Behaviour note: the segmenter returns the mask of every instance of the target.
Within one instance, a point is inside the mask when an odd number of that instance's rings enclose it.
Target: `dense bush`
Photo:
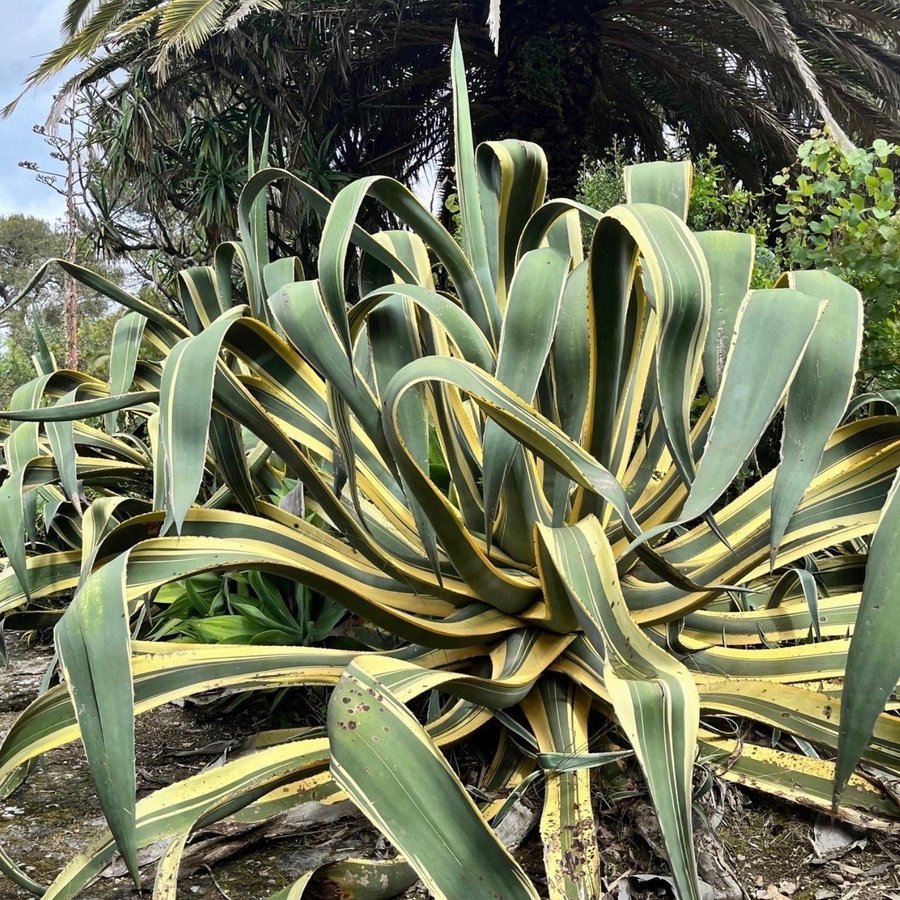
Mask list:
[[[862,367],[866,378],[872,387],[900,387],[900,201],[895,184],[895,170],[900,147],[879,139],[869,148],[857,148],[845,154],[827,132],[814,131],[799,149],[796,163],[773,180],[783,192],[783,202],[778,205],[779,230],[783,236],[785,255],[793,267],[814,268],[833,272],[860,289],[866,302],[866,328]]]
[[[800,145],[795,163],[773,178],[773,189],[763,194],[731,182],[712,148],[696,158],[687,224],[695,231],[723,229],[753,234],[756,239],[756,259],[752,287],[771,287],[782,270],[817,268],[834,273],[860,290],[865,302],[866,320],[860,376],[863,384],[873,390],[896,390],[900,385],[900,200],[896,192],[894,168],[900,148],[881,139],[870,148],[857,148],[846,154],[827,132],[815,131]],[[603,210],[623,201],[622,173],[629,161],[616,144],[605,158],[585,163],[578,179],[578,200]]]

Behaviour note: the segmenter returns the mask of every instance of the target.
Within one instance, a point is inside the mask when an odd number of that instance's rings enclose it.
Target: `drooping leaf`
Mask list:
[[[850,642],[842,700],[837,762],[835,771],[834,806],[838,805],[842,793],[872,733],[874,724],[900,677],[900,663],[896,654],[897,588],[900,571],[900,473],[897,474],[882,511],[872,540],[856,625]]]
[[[367,673],[363,664],[351,664],[329,700],[328,730],[332,749],[332,775],[369,819],[383,832],[408,860],[435,897],[448,899],[466,896],[494,896],[511,898],[537,898],[537,893],[519,866],[485,823],[461,782],[412,716],[379,681]]]
[[[685,666],[650,641],[630,618],[620,588],[613,554],[597,519],[591,516],[572,526],[554,529],[538,528],[538,533],[570,598],[587,641],[604,654],[602,677],[617,717],[633,747],[646,778],[680,895],[685,898],[700,898],[692,835],[691,780],[699,722],[699,699],[693,679]]]

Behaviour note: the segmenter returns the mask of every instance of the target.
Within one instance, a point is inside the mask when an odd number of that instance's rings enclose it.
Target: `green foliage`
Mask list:
[[[604,212],[616,205],[625,202],[625,194],[623,177],[625,166],[636,161],[627,157],[620,141],[616,138],[607,154],[598,159],[591,161],[585,159],[579,172],[576,187],[576,199],[599,211]]]
[[[900,380],[900,204],[894,178],[900,147],[884,140],[876,140],[870,148],[857,148],[845,154],[828,131],[815,131],[800,145],[797,162],[772,179],[784,196],[777,208],[787,259],[792,266],[830,270],[858,288],[865,298],[867,314],[862,367],[872,387],[896,387]]]
[[[840,113],[848,130],[888,136],[897,121],[898,76],[892,55],[898,28],[894,13],[866,0],[845,0],[838,20],[828,4],[756,3],[683,4],[666,22],[666,39],[660,40],[659,10],[639,0],[585,4],[508,2],[503,5],[498,54],[492,53],[483,0],[422,0],[413,4],[363,0],[334,4],[271,0],[69,0],[62,15],[60,45],[40,61],[26,83],[29,88],[73,66],[77,69],[61,94],[76,92],[85,114],[86,166],[96,239],[113,252],[124,254],[154,248],[175,268],[189,259],[201,261],[217,242],[235,236],[233,212],[246,161],[242,157],[248,131],[259,137],[271,121],[271,163],[299,173],[331,197],[341,185],[338,173],[389,174],[405,182],[436,165],[443,173],[453,164],[445,63],[455,23],[479,68],[472,85],[478,129],[486,135],[508,134],[547,145],[554,188],[571,196],[578,159],[600,155],[617,134],[659,159],[674,129],[714,137],[728,169],[762,174],[793,147],[794,125],[822,112],[822,101]],[[307,207],[289,194],[272,206],[272,241],[304,258],[318,240],[306,219]]]
[[[55,370],[17,390],[2,451],[8,475],[0,486],[0,534],[9,563],[0,576],[0,614],[34,612],[46,600],[76,589],[54,632],[65,679],[25,710],[0,746],[0,787],[18,786],[39,755],[81,737],[108,828],[57,876],[45,897],[76,897],[119,851],[137,881],[142,846],[170,840],[154,892],[171,899],[186,838],[195,830],[232,817],[256,823],[306,801],[350,799],[395,846],[397,858],[348,861],[306,873],[278,898],[382,884],[395,896],[420,877],[439,900],[484,896],[536,900],[539,891],[492,829],[509,796],[541,778],[546,889],[551,900],[599,897],[603,887],[593,799],[610,785],[589,775],[615,745],[632,748],[630,776],[653,800],[678,895],[700,900],[693,839],[693,769],[698,757],[716,774],[859,824],[896,829],[900,808],[883,781],[857,775],[860,760],[895,777],[900,773],[900,720],[880,711],[900,678],[897,653],[900,417],[880,416],[842,424],[854,387],[863,322],[860,293],[827,271],[793,271],[773,289],[750,290],[755,246],[749,234],[688,228],[691,168],[687,162],[646,163],[625,169],[627,202],[604,214],[567,200],[547,200],[548,161],[536,144],[511,139],[475,145],[460,44],[451,61],[461,244],[401,182],[384,177],[352,181],[332,199],[280,169],[254,174],[238,203],[241,241],[216,247],[214,267],[192,266],[179,273],[184,323],[82,268],[58,264],[131,310],[114,336],[110,383]],[[326,729],[262,734],[251,752],[137,799],[135,716],[171,700],[215,689],[329,688]],[[324,221],[315,272],[271,255],[265,199],[275,182],[299,195]],[[267,577],[295,583],[348,610],[351,632],[321,648],[243,642],[317,633]],[[194,641],[147,642],[140,630],[147,597],[180,582],[174,599]],[[778,467],[733,500],[728,499],[742,466],[776,415],[784,418]],[[471,794],[453,765],[468,741],[488,755]],[[368,201],[381,204],[397,226],[371,233],[359,225]],[[60,539],[49,554],[34,527],[40,497]],[[704,179],[702,215],[734,214],[747,199],[716,201]],[[45,889],[0,852],[0,869],[38,895]],[[227,580],[227,596],[192,580],[211,573]],[[303,485],[273,504],[284,476]],[[140,424],[130,435],[115,432],[120,413]],[[722,734],[722,718],[747,723],[738,734]],[[586,252],[580,228],[587,219],[593,234]],[[154,354],[139,353],[144,328]],[[692,417],[701,388],[709,402]],[[815,744],[821,759],[795,751]]]
[[[173,638],[189,642],[307,646],[324,643],[347,613],[345,608],[313,592],[306,586],[254,571],[245,573],[235,573],[223,578],[214,574],[198,576],[163,587],[154,598],[154,604],[162,608],[156,617],[154,630],[150,636],[154,640]]]
[[[518,50],[518,66],[515,79],[511,79],[512,84],[510,100],[520,108],[534,107],[561,116],[565,113],[562,106],[563,99],[567,97],[571,75],[569,55],[571,51],[563,35],[543,34],[529,36]]]
[[[0,330],[0,404],[7,406],[14,390],[34,376],[32,357],[38,351],[39,342],[38,331],[52,353],[61,359],[64,355],[63,322],[62,316],[64,283],[61,273],[54,273],[28,298],[5,315]],[[11,303],[26,286],[34,272],[47,258],[65,255],[66,239],[64,234],[45,220],[21,215],[0,216],[0,306],[4,307]],[[112,331],[118,312],[105,296],[80,286],[78,337],[81,363],[84,371],[102,378],[106,376],[107,357]],[[117,273],[97,264],[83,240],[79,247],[79,256],[88,260],[92,268],[119,277]]]

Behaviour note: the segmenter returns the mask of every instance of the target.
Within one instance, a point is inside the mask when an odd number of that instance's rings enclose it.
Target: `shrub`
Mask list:
[[[772,228],[765,207],[763,194],[746,189],[741,183],[730,184],[724,168],[717,160],[716,148],[712,146],[692,160],[693,174],[686,224],[694,231],[723,230],[752,234],[756,239],[754,268],[751,283],[752,288],[772,288],[780,273],[781,242],[773,239]],[[626,168],[636,161],[627,158],[620,145],[615,141],[610,153],[602,159],[584,163],[578,179],[576,194],[577,200],[603,212],[625,200],[623,176]],[[585,227],[586,240],[590,241],[591,229]]]
[[[777,207],[788,260],[792,266],[830,271],[860,289],[866,304],[866,326],[862,367],[869,386],[891,388],[900,385],[900,233],[900,212],[894,170],[900,147],[880,139],[869,148],[857,148],[845,154],[827,131],[812,131],[810,138],[801,144],[796,162],[774,178],[775,184],[783,189],[784,201]]]
[[[386,860],[349,860],[307,874],[279,897],[300,897],[310,884],[384,884],[395,895],[419,876],[437,897],[535,898],[538,892],[490,828],[509,800],[540,776],[545,791],[541,829],[551,898],[600,896],[600,858],[591,803],[590,771],[633,753],[654,804],[678,891],[692,900],[700,895],[692,842],[692,773],[697,758],[722,777],[765,790],[869,827],[897,820],[896,802],[876,782],[853,773],[859,760],[895,774],[900,768],[900,721],[881,712],[899,677],[894,638],[900,503],[892,486],[900,459],[900,418],[882,417],[841,425],[857,366],[863,312],[858,292],[827,272],[794,272],[771,290],[750,291],[753,238],[724,232],[693,234],[685,224],[692,172],[688,163],[652,163],[625,169],[628,202],[603,215],[580,203],[544,200],[547,164],[539,147],[511,140],[473,147],[461,52],[454,48],[453,71],[462,248],[403,185],[382,177],[348,184],[332,202],[281,170],[262,170],[247,183],[239,211],[243,241],[217,250],[216,265],[182,275],[187,329],[154,311],[143,311],[165,362],[142,368],[147,383],[73,402],[53,378],[32,387],[33,407],[7,413],[13,422],[57,422],[134,407],[149,413],[154,510],[87,532],[80,565],[68,557],[57,571],[82,582],[55,631],[65,682],[27,708],[0,747],[0,777],[13,786],[36,756],[81,736],[109,829],[60,873],[45,897],[74,896],[119,849],[137,879],[139,846],[170,840],[157,875],[157,896],[172,898],[180,856],[191,830],[230,816],[256,822],[300,802],[349,797],[391,841],[399,856]],[[255,570],[306,584],[377,628],[358,631],[356,646],[289,647],[132,641],[129,621],[149,591],[202,573]],[[154,706],[207,689],[332,685],[327,728],[276,742],[135,801],[134,717]],[[283,179],[325,219],[316,278],[306,279],[293,259],[269,261],[261,196]],[[7,441],[8,480],[0,517],[10,516],[21,496],[59,480],[41,433],[23,423]],[[711,513],[777,411],[784,411],[784,456],[778,469]],[[307,519],[260,498],[260,459],[303,483]],[[476,795],[470,795],[443,752],[482,734],[490,756]],[[717,728],[721,717],[735,717],[821,747],[822,760]],[[0,596],[53,580],[42,556],[33,554],[4,575]],[[407,229],[368,234],[354,223],[367,198],[381,202]],[[1,854],[3,871],[37,893],[42,888]],[[695,423],[689,414],[703,378],[711,399]],[[103,497],[91,504],[84,522],[103,521]],[[846,673],[843,693],[815,688]],[[579,224],[595,223],[586,259]],[[245,299],[232,286],[232,262],[241,270]]]

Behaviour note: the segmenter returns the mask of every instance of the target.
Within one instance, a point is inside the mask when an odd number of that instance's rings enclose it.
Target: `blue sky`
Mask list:
[[[34,173],[17,167],[20,160],[33,160],[43,168],[58,169],[60,165],[49,158],[48,149],[42,138],[32,133],[32,125],[43,124],[49,109],[56,83],[43,86],[25,95],[11,118],[0,121],[0,215],[19,212],[54,220],[63,214],[64,202],[50,188],[35,181]],[[0,0],[3,26],[0,30],[0,107],[20,92],[23,81],[38,63],[42,55],[58,45],[59,27],[67,0]]]

